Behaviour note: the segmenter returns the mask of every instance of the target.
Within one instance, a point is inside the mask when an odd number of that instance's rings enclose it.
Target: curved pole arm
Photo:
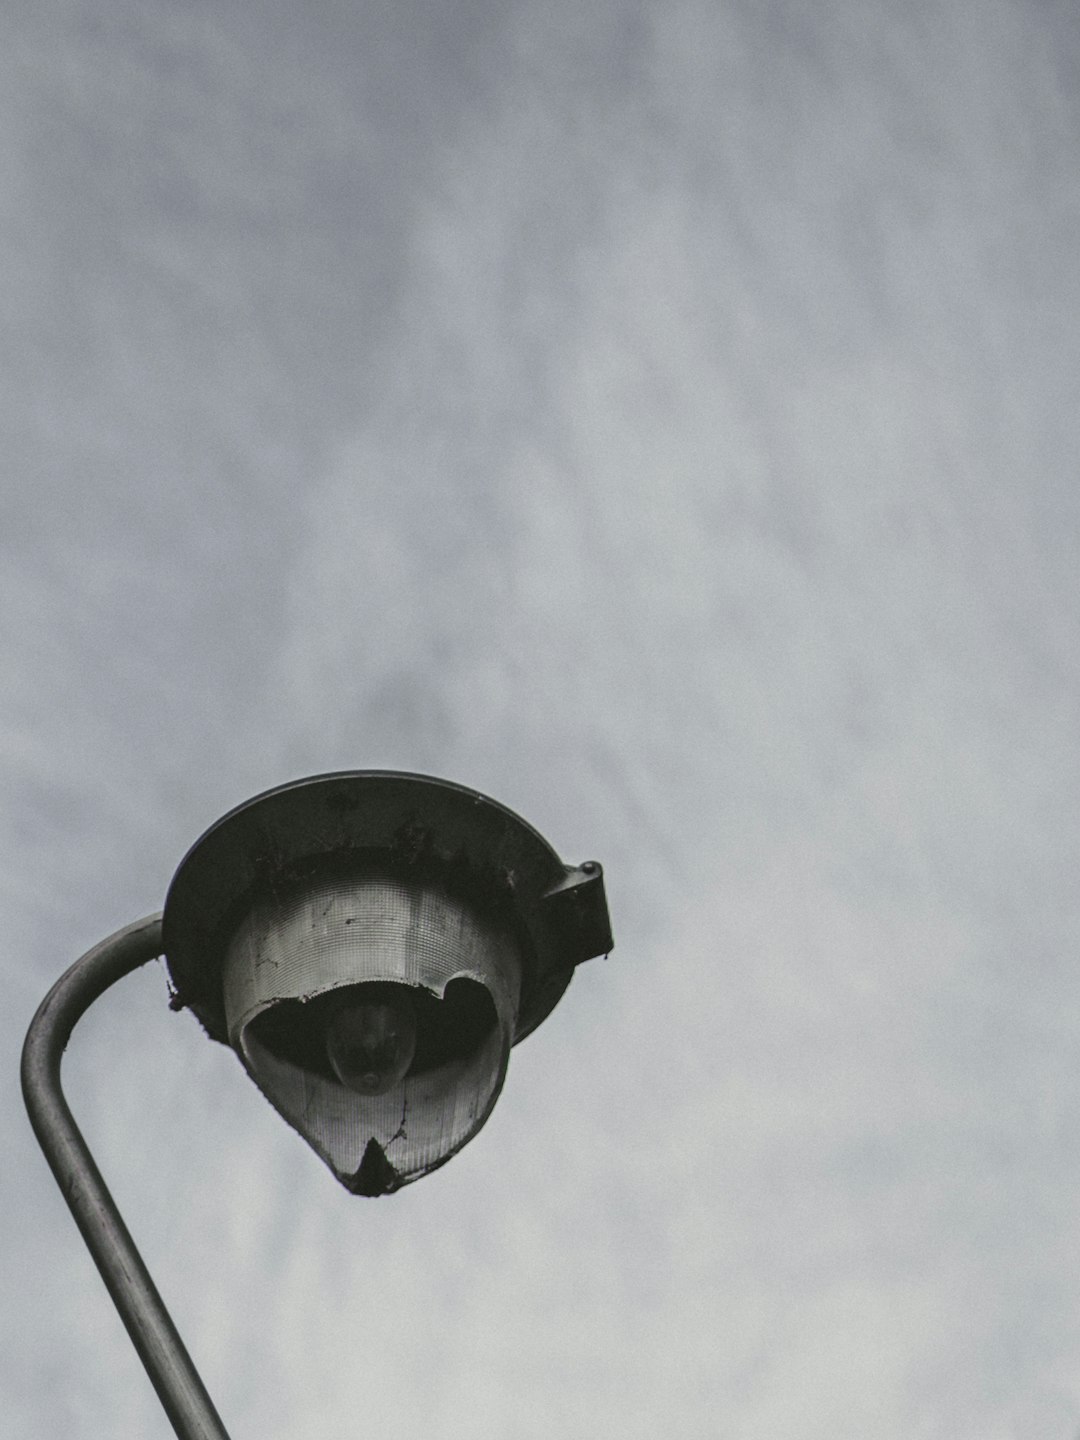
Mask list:
[[[76,1023],[93,1002],[116,981],[162,953],[160,914],[123,928],[85,954],[55,984],[39,1008],[31,1024],[23,1047],[21,1073],[23,1092],[31,1124],[61,1190],[173,1426],[179,1440],[228,1440],[227,1433],[139,1254],[67,1105],[61,1086],[61,1058]]]

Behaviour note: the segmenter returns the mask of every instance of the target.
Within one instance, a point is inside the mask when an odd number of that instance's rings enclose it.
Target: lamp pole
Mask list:
[[[474,791],[426,776],[356,770],[279,786],[228,813],[188,852],[170,887],[163,913],[131,924],[88,951],[53,986],[32,1020],[22,1052],[22,1090],[36,1137],[179,1440],[228,1440],[228,1436],[67,1105],[61,1082],[62,1056],[79,1018],[111,985],[151,959],[166,955],[174,1009],[190,1008],[212,1038],[232,1046],[258,1087],[355,1195],[384,1195],[446,1163],[483,1126],[501,1089],[509,1051],[546,1017],[566,989],[575,966],[613,946],[600,865],[568,866],[520,817]]]
[[[68,1106],[61,1084],[61,1060],[73,1029],[83,1014],[112,984],[162,953],[160,914],[126,926],[93,948],[66,971],[43,1000],[28,1030],[22,1054],[21,1075],[23,1092],[32,1127],[63,1195],[179,1440],[228,1440],[227,1432],[167,1311]]]

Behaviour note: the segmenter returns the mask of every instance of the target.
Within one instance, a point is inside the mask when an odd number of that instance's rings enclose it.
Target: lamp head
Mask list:
[[[266,1096],[354,1194],[385,1194],[441,1165],[476,1134],[491,1112],[505,1078],[510,1048],[544,1019],[564,992],[576,964],[612,948],[600,866],[568,867],[530,826],[494,801],[446,781],[392,772],[349,772],[301,781],[266,793],[225,816],[188,852],[170,887],[164,914],[164,944],[176,1005],[191,1007],[212,1037],[231,1045]]]

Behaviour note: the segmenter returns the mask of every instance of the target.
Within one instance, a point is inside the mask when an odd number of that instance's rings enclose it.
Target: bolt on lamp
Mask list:
[[[129,926],[87,953],[52,988],[30,1026],[23,1052],[23,1089],[33,1128],[177,1434],[184,1440],[227,1440],[227,1436],[68,1109],[60,1084],[61,1056],[80,1014],[117,979],[164,952],[175,1009],[190,1008],[212,1039],[231,1045],[256,1085],[354,1195],[386,1195],[438,1168],[475,1136],[490,1114],[505,1078],[510,1048],[544,1020],[565,991],[576,965],[613,948],[600,865],[566,866],[541,836],[511,811],[473,790],[426,776],[363,770],[322,776],[282,786],[241,805],[211,827],[184,858],[167,893],[164,914]]]

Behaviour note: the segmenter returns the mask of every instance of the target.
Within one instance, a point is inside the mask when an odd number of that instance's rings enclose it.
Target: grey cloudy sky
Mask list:
[[[1051,0],[796,5],[792,0],[407,5],[8,0],[0,58],[0,551],[0,871],[5,1143],[0,1375],[11,1435],[163,1437],[171,1433],[33,1142],[16,1089],[16,1053],[32,1011],[59,970],[105,933],[159,907],[180,856],[214,818],[261,788],[330,768],[402,767],[473,784],[523,813],[568,859],[605,862],[618,949],[581,972],[551,1020],[513,1054],[506,1091],[484,1133],[440,1174],[381,1204],[348,1197],[188,1015],[170,1015],[158,966],[122,984],[88,1016],[66,1062],[73,1107],[234,1436],[709,1437],[743,1440],[1073,1440],[1080,1428],[1080,989],[1077,540],[1080,529],[1080,19]]]

